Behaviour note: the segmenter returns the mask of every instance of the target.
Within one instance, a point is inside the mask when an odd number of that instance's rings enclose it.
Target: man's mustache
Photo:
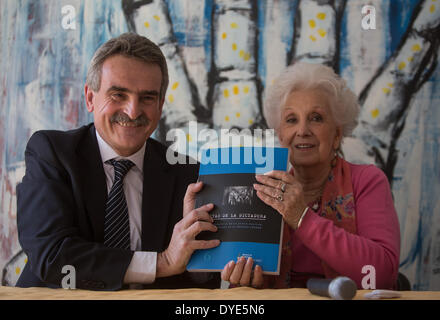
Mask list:
[[[123,113],[116,113],[118,114],[114,114],[110,119],[111,123],[120,122],[133,124],[136,126],[144,126],[148,124],[150,122],[149,121],[145,115],[141,115],[135,119],[134,120],[130,119],[130,118],[127,114]]]

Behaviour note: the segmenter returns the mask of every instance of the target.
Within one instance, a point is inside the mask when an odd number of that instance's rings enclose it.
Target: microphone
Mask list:
[[[328,297],[338,300],[351,300],[356,294],[357,290],[357,286],[354,281],[347,277],[341,277],[343,276],[332,279],[320,279],[312,278],[307,281],[307,287],[311,293],[316,295]]]

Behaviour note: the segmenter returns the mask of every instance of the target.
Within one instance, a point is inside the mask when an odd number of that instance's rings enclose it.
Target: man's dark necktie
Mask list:
[[[106,205],[106,210],[104,228],[104,245],[108,247],[115,248],[130,249],[130,230],[128,210],[123,188],[123,179],[134,163],[129,160],[116,160],[112,159],[105,162],[112,164],[115,172],[113,185],[110,191]]]

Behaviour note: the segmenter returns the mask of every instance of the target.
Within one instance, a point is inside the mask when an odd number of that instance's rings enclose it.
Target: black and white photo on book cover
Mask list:
[[[215,208],[209,212],[219,230],[215,233],[209,232],[203,232],[196,238],[204,240],[219,239],[221,242],[219,246],[213,249],[197,250],[193,254],[187,267],[187,271],[221,271],[228,262],[243,256],[247,258],[252,257],[255,265],[260,265],[265,274],[279,274],[279,269],[283,223],[282,216],[274,209],[266,204],[257,197],[253,184],[257,183],[255,175],[275,170],[287,171],[288,149],[273,147],[231,147],[205,150],[203,154],[199,172],[199,180],[204,183],[203,189],[197,194],[196,207],[209,203],[213,203]]]

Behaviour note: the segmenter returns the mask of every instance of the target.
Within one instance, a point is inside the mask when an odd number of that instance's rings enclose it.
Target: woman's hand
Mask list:
[[[247,261],[245,257],[240,257],[237,262],[231,261],[226,265],[222,271],[221,276],[222,280],[229,281],[231,285],[238,286],[251,286],[255,288],[261,288],[263,285],[263,273],[262,268],[258,265],[255,266],[254,270],[252,270],[253,264],[254,262],[252,258],[247,258]]]
[[[257,192],[257,195],[263,202],[272,207],[280,213],[291,228],[296,229],[302,214],[308,205],[305,203],[302,185],[290,174],[286,172],[273,170],[263,175],[256,175],[256,180],[261,184],[254,184],[254,187]]]

